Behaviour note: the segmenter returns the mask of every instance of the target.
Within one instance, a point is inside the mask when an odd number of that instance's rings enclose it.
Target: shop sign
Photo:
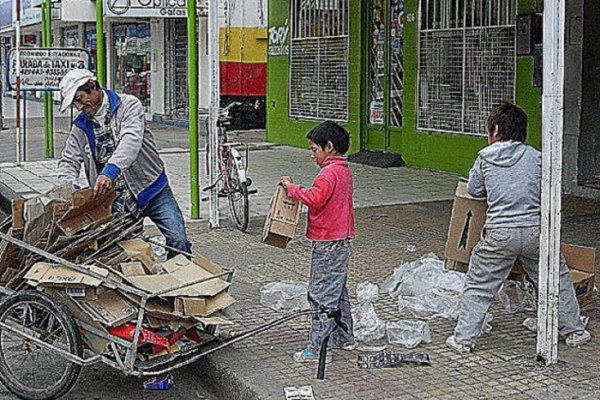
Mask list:
[[[270,56],[285,56],[289,55],[289,46],[287,38],[289,33],[289,26],[287,18],[283,26],[276,26],[269,28],[268,33],[269,33],[268,54]]]
[[[382,125],[384,122],[384,109],[383,102],[381,101],[371,101],[370,106],[370,116],[369,120],[370,124],[377,125]]]
[[[21,90],[58,90],[60,81],[65,74],[72,69],[77,68],[89,68],[90,62],[90,55],[85,49],[69,48],[33,48],[29,49],[21,49],[19,53],[21,84],[20,86]],[[11,90],[15,89],[16,83],[16,70],[17,62],[15,49],[10,49],[8,56],[9,62],[7,66],[8,83]]]
[[[187,16],[187,0],[105,0],[104,14],[108,17],[165,18],[171,18],[176,17],[181,18]],[[197,0],[197,9],[198,15],[204,15],[207,8],[207,0]]]

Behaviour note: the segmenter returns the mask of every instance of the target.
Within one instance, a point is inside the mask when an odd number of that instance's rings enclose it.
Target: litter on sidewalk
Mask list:
[[[385,322],[379,318],[372,303],[379,297],[379,290],[377,285],[368,282],[364,282],[357,285],[357,295],[358,303],[353,307],[351,311],[353,319],[353,332],[355,339],[361,342],[369,342],[383,338],[385,334]]]
[[[260,288],[261,299],[260,303],[274,310],[279,311],[304,310],[309,308],[307,297],[308,284],[289,282],[272,282],[265,285]]]
[[[358,355],[357,366],[362,369],[379,368],[385,368],[396,367],[403,363],[430,366],[431,362],[429,355],[426,353],[416,353],[406,354],[396,353],[385,350],[375,354],[370,353]]]
[[[386,326],[388,341],[391,344],[400,345],[410,349],[417,347],[422,342],[427,343],[431,343],[431,335],[430,328],[427,322],[415,320],[399,320],[401,321],[388,322]]]
[[[311,386],[303,386],[299,387],[284,387],[285,400],[315,400],[313,390]]]

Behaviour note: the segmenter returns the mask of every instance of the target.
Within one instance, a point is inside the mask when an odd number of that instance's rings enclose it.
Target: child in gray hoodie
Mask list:
[[[534,148],[524,144],[527,132],[527,116],[523,110],[513,104],[503,104],[492,111],[486,122],[489,145],[482,149],[469,173],[468,192],[475,197],[487,197],[488,210],[481,238],[472,251],[464,291],[461,298],[459,318],[453,335],[447,339],[446,344],[457,353],[464,354],[470,353],[481,330],[485,316],[492,301],[510,272],[515,261],[519,260],[532,281],[537,284],[538,278],[541,185],[541,153]],[[566,337],[566,344],[574,348],[587,342],[592,337],[582,324],[579,307],[568,268],[561,255],[559,287],[559,334]]]

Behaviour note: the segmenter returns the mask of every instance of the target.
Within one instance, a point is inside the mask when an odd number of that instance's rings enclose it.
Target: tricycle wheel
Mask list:
[[[67,393],[75,384],[81,370],[81,366],[66,359],[58,351],[43,347],[32,340],[0,327],[0,380],[10,391],[21,399],[38,400],[56,399]],[[0,322],[24,334],[40,340],[54,347],[79,357],[84,354],[80,334],[72,317],[62,304],[46,294],[35,291],[23,291],[6,298],[0,305]]]

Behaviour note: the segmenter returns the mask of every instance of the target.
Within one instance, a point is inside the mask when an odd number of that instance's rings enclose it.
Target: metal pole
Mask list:
[[[198,132],[198,42],[197,31],[197,14],[196,10],[197,6],[196,1],[187,1],[187,26],[188,44],[187,48],[188,54],[188,71],[189,103],[189,139],[190,187],[190,198],[191,219],[197,219],[200,217],[199,208],[199,195]]]
[[[26,131],[27,131],[26,127],[27,123],[26,124],[27,118],[27,102],[26,104],[27,96],[27,91],[23,89],[22,93],[23,105],[23,132],[22,149],[23,161],[26,161],[27,156],[26,147]]]
[[[20,0],[15,0],[16,14],[15,28],[16,42],[15,46],[16,62],[16,85],[15,89],[16,93],[16,113],[15,117],[16,129],[16,162],[19,166],[22,162],[21,145],[21,134],[20,117],[21,119],[20,110],[20,92],[21,88],[20,81],[20,35],[20,21],[21,7]]]
[[[565,21],[565,0],[546,0],[543,13],[543,58],[544,62],[542,108],[542,180],[540,245],[537,353],[539,359],[543,359],[547,365],[556,364],[558,359],[558,319],[559,285],[561,190],[564,89],[564,43]]]
[[[3,80],[4,78],[4,51],[2,47],[0,47],[0,130],[4,130],[5,129],[4,124],[4,104],[3,106],[4,100]]]
[[[209,87],[210,92],[209,113],[208,141],[209,145],[209,179],[212,185],[216,181],[217,177],[218,135],[217,121],[219,113],[220,101],[219,60],[219,26],[218,13],[219,9],[217,1],[209,1],[208,26],[208,51],[210,76]],[[219,210],[217,185],[210,190],[209,203],[209,222],[211,227],[215,228],[219,227]]]
[[[106,62],[105,47],[103,27],[103,1],[97,0],[96,3],[96,72],[96,76],[100,85],[105,86],[106,82],[105,69],[106,71]]]
[[[44,111],[45,121],[44,125],[45,143],[45,157],[50,158],[54,157],[53,126],[53,103],[52,92],[44,92]],[[51,0],[44,0],[42,7],[42,17],[43,33],[42,38],[43,42],[42,46],[48,48],[52,46],[51,8]]]

